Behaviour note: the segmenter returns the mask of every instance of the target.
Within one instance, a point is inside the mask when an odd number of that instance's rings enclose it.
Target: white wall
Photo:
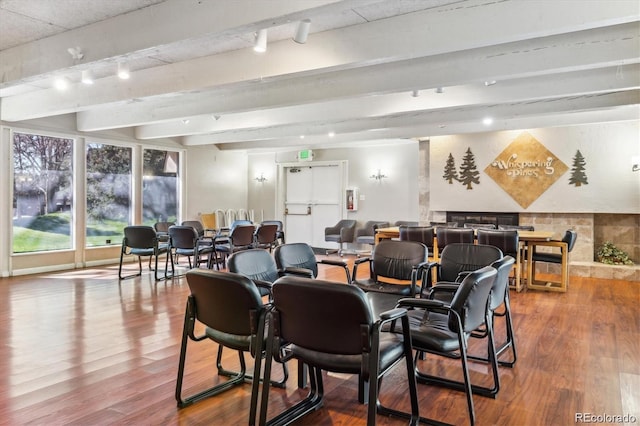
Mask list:
[[[582,125],[575,126],[434,137],[430,141],[430,177],[431,191],[430,206],[432,211],[485,211],[569,213],[640,213],[640,172],[632,172],[631,157],[640,155],[640,121]],[[483,170],[523,131],[528,132],[570,168],[526,209],[522,207],[492,179]],[[464,152],[471,147],[480,176],[480,183],[469,190],[459,183],[451,185],[442,178],[447,157],[451,153],[456,160],[456,166],[459,170]],[[574,157],[578,149],[585,159],[588,184],[577,187],[569,183]]]
[[[248,205],[247,198],[248,175],[247,170],[248,161],[246,151],[220,151],[214,146],[194,146],[187,149],[185,165],[186,176],[185,183],[186,210],[184,220],[197,220],[199,213],[213,213],[217,209],[247,209]]]

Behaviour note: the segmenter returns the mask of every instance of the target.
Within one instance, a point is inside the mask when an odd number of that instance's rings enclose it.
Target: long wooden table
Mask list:
[[[532,253],[533,245],[544,245],[545,242],[550,242],[554,234],[552,231],[534,231],[518,230],[519,240],[524,249],[519,251],[519,259],[516,259],[518,266],[515,275],[515,289],[520,292],[524,287],[522,277],[524,274],[523,269],[525,264],[527,264],[527,287],[532,286],[531,270],[528,266],[530,263],[530,259],[527,259],[525,253]],[[399,238],[399,227],[395,226],[394,227],[378,228],[375,235],[375,245],[384,239],[388,239]],[[434,237],[433,250],[433,258],[438,260],[439,254],[437,243],[437,238]]]

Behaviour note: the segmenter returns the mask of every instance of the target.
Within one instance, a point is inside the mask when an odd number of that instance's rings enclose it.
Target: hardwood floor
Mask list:
[[[147,271],[141,277],[118,282],[116,266],[0,279],[1,382],[0,387],[0,424],[77,425],[137,424],[154,425],[223,425],[247,423],[250,392],[248,384],[178,410],[174,396],[181,330],[188,287],[185,278],[156,283]],[[500,368],[501,388],[496,400],[475,396],[477,425],[566,425],[575,423],[576,413],[596,415],[631,415],[640,423],[640,283],[572,277],[566,294],[538,292],[511,293],[518,353],[515,369]],[[299,421],[301,425],[366,424],[366,407],[357,403],[357,377],[330,373],[325,382],[325,407]],[[468,424],[463,393],[418,384],[421,415],[456,424]],[[196,391],[218,379],[215,373],[216,345],[211,342],[191,343],[187,357],[186,392]],[[408,410],[402,365],[398,366],[382,382],[382,398],[386,405]],[[286,390],[275,390],[270,401],[269,416],[305,393],[296,387],[295,367]],[[422,367],[458,374],[458,363],[427,357]],[[341,268],[321,267],[322,278],[343,280]],[[482,381],[487,366],[473,362],[473,380]],[[237,356],[229,350],[225,351],[225,366],[238,365]],[[402,420],[378,416],[378,424],[404,424]],[[503,336],[502,320],[498,320],[498,339]],[[482,350],[474,341],[471,350]]]

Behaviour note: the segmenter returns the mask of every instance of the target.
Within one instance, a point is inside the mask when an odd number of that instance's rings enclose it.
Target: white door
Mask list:
[[[342,199],[341,168],[337,165],[308,166],[285,167],[284,172],[286,193],[285,206],[285,233],[287,242],[304,242],[314,247],[325,248],[337,248],[337,244],[324,241],[324,228],[335,225],[342,217]]]

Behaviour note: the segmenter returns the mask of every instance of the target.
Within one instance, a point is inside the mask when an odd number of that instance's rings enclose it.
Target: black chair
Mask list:
[[[255,424],[258,395],[258,387],[264,344],[266,315],[269,307],[263,304],[260,294],[255,284],[248,277],[227,272],[203,270],[192,270],[187,273],[187,280],[191,293],[188,297],[187,301],[180,353],[175,395],[179,407],[184,407],[203,399],[220,393],[253,379],[250,407],[249,424]],[[220,350],[217,361],[218,375],[230,376],[230,379],[186,398],[182,397],[184,372],[186,361],[187,345],[190,340],[196,342],[210,339],[222,347],[226,347],[238,351],[240,364],[240,372],[225,371],[221,365]],[[254,359],[253,376],[247,374],[244,353],[249,352]],[[195,335],[196,322],[206,326],[202,335]],[[279,382],[281,386],[287,381],[288,373],[283,363],[283,380]]]
[[[149,226],[135,225],[137,226],[128,226],[124,228],[124,235],[121,250],[118,276],[120,280],[142,275],[141,257],[145,256],[149,256],[149,269],[154,270],[154,277],[156,281],[167,278],[168,254],[168,243],[160,241],[156,232],[153,227]],[[138,273],[122,277],[122,272],[123,260],[125,255],[131,255],[138,256],[139,269]],[[163,278],[158,277],[158,257],[162,254],[167,254],[165,261],[165,272]],[[155,256],[155,268],[151,268],[151,258]]]
[[[156,222],[153,227],[158,237],[161,242],[167,242],[169,238],[168,235],[168,231],[169,227],[175,225],[175,223],[173,222],[169,222],[164,221],[160,222]]]
[[[399,220],[394,222],[394,226],[418,226],[419,224],[419,222],[417,221],[413,221]]]
[[[474,229],[462,228],[453,228],[448,226],[446,227],[436,227],[436,238],[438,251],[436,256],[433,257],[440,257],[440,254],[447,245],[453,243],[464,243],[473,244],[475,237]]]
[[[314,278],[318,276],[318,265],[338,266],[344,269],[346,277],[346,283],[351,283],[351,275],[346,261],[331,259],[324,259],[318,260],[311,246],[305,243],[289,243],[275,247],[273,255],[278,269],[287,274],[296,274],[304,277],[310,270]]]
[[[267,224],[261,223],[256,229],[254,235],[254,248],[268,249],[270,253],[277,244],[278,237],[277,236],[278,230],[278,226],[275,224]]]
[[[205,229],[202,223],[198,220],[186,220],[188,221],[183,221],[180,226],[189,226],[195,229],[198,235],[198,237],[204,237],[205,231]]]
[[[246,276],[259,285],[259,288],[261,296],[271,296],[271,285],[278,279],[286,274],[285,270],[279,269],[273,256],[265,250],[259,249],[251,249],[240,251],[233,254],[228,258],[227,265],[229,272],[237,273]],[[313,278],[312,271],[305,269],[306,270],[296,271],[295,273],[309,278]],[[294,273],[293,271],[287,273]]]
[[[531,261],[529,267],[527,287],[534,289],[557,291],[566,292],[569,280],[569,272],[568,274],[569,263],[568,254],[573,250],[577,237],[577,233],[572,230],[567,230],[561,241],[548,241],[532,242],[528,243],[533,253],[528,253],[528,257]],[[546,280],[536,280],[536,262],[552,263],[561,265],[560,275],[561,273],[560,282]],[[539,246],[551,247],[554,252],[546,252],[538,251]]]
[[[472,229],[476,229],[474,230],[481,229],[496,229],[496,225],[492,223],[464,223],[462,228]]]
[[[213,247],[209,242],[204,242],[202,237],[198,236],[197,230],[190,226],[174,226],[169,227],[169,247],[171,256],[179,256],[177,255],[187,256],[190,270],[193,267],[199,267],[201,263],[205,263],[208,268],[212,265]],[[192,256],[194,259],[193,266],[191,260]],[[172,271],[174,269],[172,261]]]
[[[226,260],[228,256],[238,251],[250,249],[253,247],[255,226],[251,225],[238,225],[232,228],[228,235],[214,237],[215,257],[214,263],[215,262],[218,269],[221,262],[224,268],[226,265]],[[220,252],[221,258],[217,257]]]
[[[499,248],[505,256],[512,256],[515,260],[515,265],[513,281],[513,287],[518,291],[522,291],[522,281],[521,277],[522,273],[522,266],[521,261],[523,254],[522,255],[519,239],[518,230],[499,230],[477,229],[477,240],[478,244],[491,245]]]
[[[517,358],[512,320],[508,287],[509,277],[510,272],[516,260],[512,256],[508,255],[500,259],[495,261],[490,265],[498,271],[491,290],[488,308],[491,318],[490,324],[486,325],[493,327],[491,331],[493,334],[495,353],[496,354],[492,368],[494,376],[494,388],[484,388],[483,392],[491,394],[497,393],[499,386],[499,381],[495,379],[499,364],[508,367],[513,367]],[[430,293],[430,298],[450,303],[460,283],[439,283],[434,286]],[[495,332],[494,321],[496,317],[505,317],[506,323],[506,337],[503,343],[498,347],[495,344]],[[485,326],[472,333],[472,337],[479,338],[489,338],[489,331]],[[511,347],[511,355],[510,360],[504,361],[499,360],[500,355]],[[471,359],[487,362],[491,361],[488,356],[467,355]],[[489,346],[486,354],[490,353],[491,348]],[[500,307],[503,307],[502,312],[497,312]]]
[[[336,252],[341,256],[344,252],[344,243],[354,243],[355,230],[357,222],[353,220],[342,219],[334,227],[326,227],[324,231],[324,238],[326,242],[337,242],[340,246],[338,250],[327,250],[327,254]]]
[[[536,228],[532,225],[498,225],[498,230],[515,230],[534,231],[535,229]]]
[[[468,272],[474,271],[489,265],[503,257],[502,251],[495,246],[465,243],[451,243],[444,248],[438,262],[431,263],[431,275],[436,282],[457,282]]]
[[[277,238],[277,245],[284,244],[286,243],[285,238],[284,227],[282,221],[276,220],[265,220],[260,223],[263,224],[273,224],[277,225],[278,228],[276,236]]]
[[[377,228],[383,228],[389,226],[389,222],[381,221],[367,221],[362,228],[356,229],[355,234],[356,243],[363,244],[374,245],[375,241],[375,232]]]
[[[375,246],[371,256],[355,260],[352,275],[352,283],[365,291],[395,294],[404,297],[414,297],[422,286],[421,281],[424,277],[424,273],[431,265],[428,260],[428,249],[424,244],[412,241],[383,240]],[[369,263],[370,275],[367,279],[357,278],[357,269],[361,263]],[[389,282],[394,280],[400,280],[406,283]]]
[[[495,350],[491,350],[493,343],[489,316],[487,307],[490,293],[498,271],[491,266],[487,266],[467,274],[456,290],[450,304],[439,300],[408,298],[399,300],[398,307],[410,309],[411,336],[413,349],[417,351],[415,372],[418,383],[432,384],[465,391],[466,395],[470,423],[475,425],[475,413],[473,401],[473,392],[482,393],[481,389],[471,383],[467,355],[467,340],[473,332],[485,325],[489,331],[489,359],[495,359]],[[449,378],[427,373],[420,369],[418,358],[423,352],[447,358],[459,359],[462,367],[463,378],[462,382]]]
[[[357,287],[326,281],[314,280],[297,277],[282,277],[273,286],[273,309],[270,314],[269,331],[260,413],[260,425],[282,425],[289,424],[322,406],[324,392],[322,370],[362,376],[369,384],[367,425],[376,425],[376,414],[404,416],[411,419],[412,424],[417,424],[419,416],[417,395],[407,317],[405,309],[396,309],[383,313],[379,318],[373,315],[364,292]],[[296,359],[310,368],[310,388],[308,396],[267,421],[267,408],[270,394],[269,383],[274,350],[283,347],[285,352],[284,360]],[[381,405],[378,397],[383,376],[403,359],[405,360],[411,413],[404,413]],[[398,329],[402,331],[401,335],[381,331],[382,326],[393,321],[399,323]]]
[[[431,226],[412,226],[401,225],[399,228],[399,237],[400,241],[415,241],[420,242],[426,245],[432,255],[434,252],[434,248],[435,228]]]

